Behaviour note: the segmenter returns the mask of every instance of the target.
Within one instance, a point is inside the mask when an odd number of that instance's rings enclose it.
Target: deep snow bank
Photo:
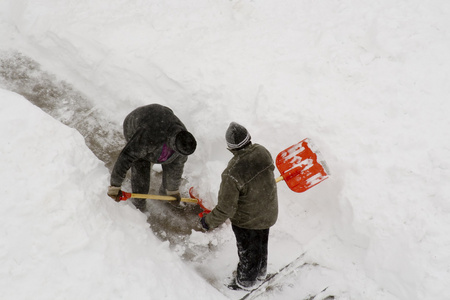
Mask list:
[[[1,167],[2,191],[0,217],[0,258],[2,267],[0,271],[0,298],[5,299],[186,299],[219,299],[223,295],[219,294],[183,264],[179,258],[169,250],[167,243],[161,243],[151,232],[144,216],[126,203],[117,204],[105,197],[104,183],[109,175],[107,170],[87,148],[82,137],[78,132],[59,123],[18,95],[4,90],[0,90],[0,134],[2,141],[0,160]]]
[[[387,299],[380,291],[393,294],[400,299],[445,299],[449,293],[450,214],[449,199],[450,162],[448,82],[450,66],[449,2],[444,0],[422,1],[256,1],[196,1],[188,4],[184,1],[102,1],[5,1],[2,16],[3,45],[16,48],[33,57],[54,73],[83,90],[110,119],[119,124],[127,113],[139,105],[156,102],[172,107],[199,139],[199,148],[185,169],[190,182],[202,188],[202,194],[214,199],[220,177],[229,155],[224,149],[223,134],[229,121],[238,121],[247,126],[255,141],[266,145],[274,155],[304,137],[311,137],[320,148],[332,171],[332,178],[305,194],[297,195],[280,186],[280,220],[272,232],[271,268],[276,268],[306,249],[313,261],[340,272],[342,282],[332,282],[341,293],[354,298]],[[313,279],[321,280],[320,274],[315,274]],[[303,289],[300,283],[292,289]]]

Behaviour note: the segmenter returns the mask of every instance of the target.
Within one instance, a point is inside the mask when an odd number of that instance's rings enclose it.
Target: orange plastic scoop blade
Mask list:
[[[276,158],[276,166],[288,186],[292,191],[300,193],[307,190],[328,178],[329,174],[327,166],[320,153],[316,147],[312,144],[311,140],[307,138],[279,153]]]

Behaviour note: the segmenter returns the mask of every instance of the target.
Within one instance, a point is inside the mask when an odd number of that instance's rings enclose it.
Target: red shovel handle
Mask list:
[[[119,199],[121,201],[125,201],[130,198],[131,198],[131,193],[126,192],[122,191],[121,190],[121,195]]]

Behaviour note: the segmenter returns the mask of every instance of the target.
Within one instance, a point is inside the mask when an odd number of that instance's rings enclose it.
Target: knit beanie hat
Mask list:
[[[193,153],[194,153],[195,149],[196,149],[197,143],[193,135],[187,131],[181,131],[176,135],[175,140],[175,150],[180,153],[184,155],[189,155]]]
[[[232,150],[239,149],[245,146],[249,143],[250,143],[251,137],[246,128],[239,124],[234,122],[231,122],[226,132],[225,138],[226,138],[227,145],[228,149]]]

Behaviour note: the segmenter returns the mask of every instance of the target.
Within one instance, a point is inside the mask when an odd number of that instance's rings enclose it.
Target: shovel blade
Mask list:
[[[198,204],[201,208],[204,211],[200,213],[197,215],[201,218],[207,214],[211,212],[211,210],[205,207],[203,201],[199,196],[197,192],[195,191],[194,187],[192,187],[189,189],[189,193],[192,198],[196,199]]]
[[[310,139],[307,138],[279,153],[276,159],[276,166],[287,185],[292,191],[300,193],[307,190],[328,178],[329,176],[328,168],[319,151],[313,144]]]

